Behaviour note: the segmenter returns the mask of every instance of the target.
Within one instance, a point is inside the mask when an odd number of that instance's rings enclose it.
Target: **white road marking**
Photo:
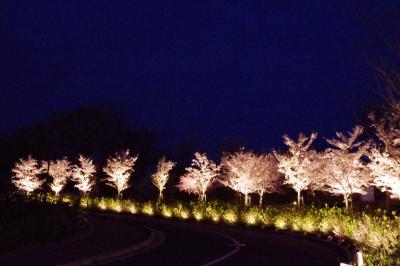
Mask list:
[[[238,252],[239,252],[240,248],[246,245],[242,243],[241,243],[232,237],[228,235],[218,232],[209,230],[201,229],[197,229],[200,230],[205,231],[211,233],[221,236],[231,241],[233,243],[230,245],[234,247],[234,249],[228,253],[213,260],[202,265],[203,266],[208,266],[216,264],[223,260],[224,260]]]
[[[67,266],[90,265],[101,265],[121,260],[157,247],[163,243],[165,239],[165,235],[159,231],[149,227],[143,226],[144,227],[151,232],[150,237],[147,239],[139,243],[136,243],[132,246],[104,254],[99,255],[79,260],[64,264],[60,266]]]

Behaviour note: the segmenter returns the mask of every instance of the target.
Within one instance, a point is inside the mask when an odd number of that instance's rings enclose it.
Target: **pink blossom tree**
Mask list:
[[[387,153],[378,149],[379,148],[373,147],[369,153],[369,157],[370,161],[368,167],[370,170],[371,174],[374,179],[372,183],[378,188],[382,191],[387,193],[393,198],[400,199],[400,162],[395,159]]]
[[[191,166],[186,168],[186,174],[180,177],[180,181],[177,186],[179,190],[194,194],[200,197],[200,201],[206,201],[206,193],[211,184],[215,181],[216,176],[217,176],[219,171],[219,167],[212,161],[208,159],[205,153],[200,153],[196,152],[195,157],[192,161]]]
[[[107,163],[103,170],[107,175],[105,179],[107,185],[112,187],[117,190],[117,197],[120,198],[122,194],[121,193],[129,187],[129,179],[134,170],[133,168],[139,156],[129,156],[129,149],[120,153],[116,153],[114,157],[107,158]]]
[[[257,177],[255,174],[255,169],[257,165],[258,161],[258,157],[252,152],[244,151],[244,148],[239,151],[231,154],[225,154],[221,161],[221,166],[224,172],[224,179],[221,180],[221,183],[230,188],[244,195],[244,201],[245,205],[249,205],[251,200],[250,197],[250,193],[256,192]]]
[[[74,165],[72,169],[72,176],[71,180],[75,182],[76,182],[75,187],[79,189],[83,194],[84,195],[91,191],[95,183],[93,179],[92,178],[93,176],[96,171],[95,166],[90,158],[79,155],[79,163],[78,165]]]
[[[371,181],[371,177],[367,167],[360,158],[366,154],[368,146],[362,141],[357,141],[357,139],[363,132],[363,128],[357,125],[347,136],[340,132],[336,132],[337,138],[326,141],[334,147],[326,150],[324,158],[326,163],[324,169],[324,186],[321,186],[321,189],[330,193],[343,196],[345,205],[347,210],[351,197],[354,193],[364,194]]]
[[[255,180],[254,188],[255,192],[259,195],[259,205],[262,206],[263,201],[263,197],[265,193],[271,193],[279,191],[279,187],[281,183],[281,174],[278,170],[276,158],[271,154],[262,154],[256,158],[256,162],[254,166],[253,173]]]
[[[155,187],[159,190],[159,196],[158,201],[161,202],[163,198],[163,192],[166,186],[166,184],[169,178],[169,173],[176,164],[171,161],[166,160],[166,159],[167,158],[163,157],[159,160],[157,167],[157,171],[152,176],[152,182]]]
[[[37,160],[33,159],[30,154],[26,160],[21,159],[17,162],[12,170],[14,174],[12,178],[12,182],[17,188],[19,190],[24,191],[28,195],[39,188],[46,180],[40,180],[37,176],[45,172],[44,168],[39,164]]]
[[[58,196],[60,192],[63,188],[67,182],[72,173],[72,171],[70,163],[67,158],[65,158],[61,160],[51,161],[49,163],[48,174],[53,178],[52,182],[50,185],[50,187],[57,196]]]
[[[379,140],[382,148],[382,151],[390,157],[396,160],[400,161],[400,103],[394,103],[389,106],[388,111],[382,118],[378,119],[373,113],[369,114],[370,122],[371,120],[371,127],[374,129],[375,133]]]
[[[275,152],[273,152],[278,162],[278,171],[285,175],[284,183],[290,185],[297,193],[297,203],[300,207],[301,192],[309,187],[316,175],[315,174],[316,167],[315,160],[317,153],[313,150],[310,149],[312,144],[317,137],[317,133],[312,133],[310,137],[305,136],[304,134],[300,133],[296,142],[286,135],[283,136],[284,142],[288,147],[288,153],[282,154]]]

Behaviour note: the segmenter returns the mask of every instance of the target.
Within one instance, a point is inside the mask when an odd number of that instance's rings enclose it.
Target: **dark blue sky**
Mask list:
[[[375,62],[371,59],[383,55],[389,42],[399,36],[400,1],[306,1],[302,4],[298,1],[223,1],[219,0],[201,1],[107,1],[103,0],[91,1],[29,1],[5,0],[0,3],[0,63],[0,132],[10,132],[19,126],[26,126],[38,121],[53,113],[92,103],[112,103],[123,112],[130,123],[147,127],[157,133],[161,142],[169,148],[188,137],[196,137],[203,143],[206,150],[212,150],[225,139],[241,138],[256,148],[269,148],[281,142],[281,134],[315,130],[326,136],[331,136],[335,130],[346,130],[353,125],[357,109],[376,97],[372,89],[377,85],[371,69]]]

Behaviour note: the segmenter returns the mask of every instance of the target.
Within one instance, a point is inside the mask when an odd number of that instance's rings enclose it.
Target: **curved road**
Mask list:
[[[75,238],[44,246],[40,245],[27,247],[9,254],[0,254],[0,265],[143,265],[251,265],[309,265],[337,266],[342,262],[346,262],[344,251],[326,244],[304,238],[272,232],[267,232],[201,223],[176,221],[152,218],[117,215],[90,214],[89,221],[92,225],[92,230]],[[136,243],[144,243],[145,239],[149,240],[146,247],[134,245]]]
[[[273,232],[264,232],[248,229],[201,223],[177,221],[142,217],[122,217],[118,219],[129,219],[131,223],[145,225],[163,233],[166,238],[162,244],[147,251],[116,262],[109,265],[242,265],[289,265],[294,266],[306,265],[337,266],[342,262],[346,262],[346,254],[342,249],[316,240],[312,240],[302,237]]]

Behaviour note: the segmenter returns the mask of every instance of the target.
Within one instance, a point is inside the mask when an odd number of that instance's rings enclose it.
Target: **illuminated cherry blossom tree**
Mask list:
[[[244,201],[245,205],[249,205],[251,200],[249,196],[251,192],[252,193],[256,191],[257,177],[255,173],[255,167],[257,166],[258,160],[257,156],[252,152],[245,151],[242,149],[236,153],[228,154],[224,155],[221,161],[221,166],[225,173],[224,178],[221,183],[230,188],[244,195]]]
[[[363,132],[363,128],[357,125],[352,131],[348,133],[348,137],[344,134],[340,132],[336,132],[337,138],[326,141],[334,147],[326,150],[324,158],[326,163],[324,169],[324,186],[321,186],[321,189],[330,193],[343,196],[345,205],[347,210],[351,196],[355,193],[365,194],[367,186],[368,187],[371,181],[371,176],[366,165],[362,162],[361,157],[367,154],[368,145],[362,141],[357,141],[357,139]]]
[[[106,184],[116,189],[118,198],[122,197],[121,196],[121,192],[129,187],[129,179],[134,170],[133,168],[139,156],[129,156],[129,149],[120,153],[115,154],[115,156],[108,159],[106,165],[102,170],[109,176],[104,180],[106,180]]]
[[[91,191],[95,183],[93,179],[92,178],[96,170],[92,160],[81,155],[79,155],[79,163],[78,165],[74,165],[72,169],[72,176],[71,180],[75,182],[76,182],[75,187],[79,189],[84,195]]]
[[[53,179],[52,184],[51,182],[50,187],[55,193],[58,196],[60,192],[67,182],[68,178],[72,175],[72,171],[70,163],[67,158],[65,158],[61,160],[51,161],[50,160],[48,173]]]
[[[219,167],[213,161],[208,159],[205,153],[200,153],[196,152],[195,157],[192,161],[191,166],[186,168],[187,173],[180,177],[180,181],[177,186],[179,190],[194,194],[199,196],[201,201],[206,201],[206,193],[211,184],[215,181],[216,176],[217,176],[219,171]]]
[[[373,184],[382,191],[389,193],[392,198],[400,199],[400,163],[392,157],[387,153],[375,147],[370,150],[369,155],[370,163],[367,165],[371,172],[371,175],[374,177]]]
[[[297,193],[297,203],[300,207],[301,192],[310,186],[315,176],[315,171],[316,167],[314,157],[315,159],[317,154],[314,150],[310,150],[310,147],[317,137],[317,133],[312,133],[310,137],[305,136],[303,133],[300,133],[296,142],[286,135],[283,136],[284,142],[288,147],[288,153],[285,154],[273,153],[278,161],[278,171],[285,175],[284,183],[290,185]]]
[[[169,178],[169,173],[176,164],[171,161],[166,160],[166,159],[167,158],[163,157],[159,160],[157,167],[157,171],[152,176],[152,182],[154,185],[159,191],[159,196],[158,200],[162,202],[163,196],[163,192],[165,188],[167,182]]]
[[[369,117],[371,121],[371,127],[375,130],[375,134],[378,138],[382,145],[381,145],[384,153],[393,158],[400,161],[400,127],[399,129],[400,121],[400,107],[393,106],[389,111],[383,118],[379,119],[373,114],[371,113]]]
[[[28,195],[39,188],[46,180],[40,180],[37,176],[45,172],[44,168],[39,164],[37,160],[33,159],[30,154],[26,160],[20,159],[15,165],[12,171],[15,175],[12,178],[12,183],[16,186],[18,190],[24,191]]]
[[[279,191],[279,186],[281,183],[280,179],[281,175],[278,170],[276,158],[271,154],[262,154],[256,158],[256,162],[254,166],[253,173],[255,179],[254,190],[259,196],[259,205],[262,206],[263,197],[265,193],[271,193]]]
[[[372,112],[369,116],[371,122],[371,126],[374,130],[375,134],[378,138],[378,144],[371,151],[369,155],[371,161],[368,165],[372,175],[374,178],[373,184],[382,191],[392,198],[400,198],[400,177],[399,173],[400,169],[400,103],[396,97],[389,97],[388,105],[385,113],[378,119]],[[391,90],[397,89],[396,93],[397,97],[400,90],[394,85],[399,83],[389,83]]]

